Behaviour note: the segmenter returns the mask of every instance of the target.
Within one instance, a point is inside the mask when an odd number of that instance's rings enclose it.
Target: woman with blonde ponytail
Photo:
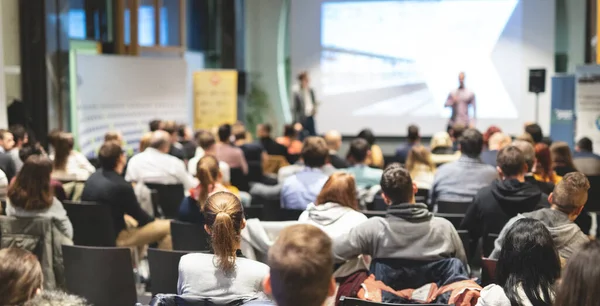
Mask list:
[[[242,205],[240,201],[234,194],[224,191],[219,191],[209,196],[204,205],[203,210],[205,224],[204,228],[211,238],[212,248],[212,254],[196,253],[183,256],[179,262],[178,294],[186,296],[192,296],[209,299],[216,304],[224,304],[236,301],[246,301],[266,298],[262,291],[261,281],[268,275],[269,268],[264,264],[244,258],[240,250],[241,232],[246,224]]]

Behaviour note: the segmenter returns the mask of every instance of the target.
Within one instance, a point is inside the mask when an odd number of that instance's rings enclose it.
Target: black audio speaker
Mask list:
[[[546,69],[530,69],[529,72],[529,92],[536,93],[541,93],[545,92],[546,74]]]

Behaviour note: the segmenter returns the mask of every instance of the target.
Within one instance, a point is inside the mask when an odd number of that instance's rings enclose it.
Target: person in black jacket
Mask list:
[[[525,175],[528,170],[524,155],[520,149],[515,146],[508,146],[498,151],[497,168],[500,178],[496,180],[489,186],[482,189],[477,193],[462,222],[460,228],[468,230],[472,242],[476,244],[480,237],[486,237],[490,234],[498,234],[509,220],[518,214],[532,211],[549,206],[547,195],[542,193],[537,186],[525,181]]]

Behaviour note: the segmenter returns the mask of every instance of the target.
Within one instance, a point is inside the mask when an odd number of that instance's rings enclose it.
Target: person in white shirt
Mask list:
[[[52,177],[56,179],[69,180],[86,180],[90,175],[96,171],[96,169],[82,153],[73,150],[74,144],[73,135],[70,133],[61,132],[55,141],[54,148],[54,155],[51,157],[54,163],[54,167]]]
[[[216,156],[216,139],[211,133],[204,131],[199,134],[196,141],[197,141],[200,150],[196,150],[196,155],[189,160],[187,167],[188,171],[192,176],[196,176],[197,169],[197,165],[200,159],[206,155]],[[222,161],[219,161],[219,168],[222,175],[222,183],[226,185],[230,184],[230,168],[228,164]]]
[[[185,190],[189,190],[198,184],[186,170],[184,162],[177,158],[168,154],[171,145],[170,136],[167,132],[161,130],[153,132],[149,147],[142,152],[132,157],[129,162],[126,173],[125,180],[132,182],[137,182],[161,184],[168,185],[183,184]]]
[[[317,103],[313,89],[310,87],[308,74],[307,72],[303,72],[298,75],[299,87],[294,93],[294,100],[292,112],[294,122],[301,124],[309,136],[317,136],[316,131],[314,117],[316,115],[317,107]]]

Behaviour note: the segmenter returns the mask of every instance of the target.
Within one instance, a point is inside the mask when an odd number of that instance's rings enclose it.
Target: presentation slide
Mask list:
[[[408,125],[415,123],[420,125],[425,136],[446,128],[452,110],[444,106],[450,92],[458,87],[458,73],[466,73],[465,86],[475,93],[476,109],[470,109],[471,115],[477,118],[477,127],[482,129],[492,124],[498,124],[510,133],[520,133],[523,122],[532,120],[525,116],[522,106],[527,95],[527,74],[531,64],[532,52],[548,52],[544,50],[528,51],[526,36],[537,31],[532,21],[524,21],[524,0],[360,1],[310,1],[314,5],[293,3],[292,28],[292,64],[294,72],[308,69],[319,104],[316,123],[319,131],[338,129],[345,135],[355,135],[361,128],[370,127],[379,135],[403,136]],[[303,23],[300,17],[308,14],[319,15],[319,32],[309,29],[302,30]],[[550,54],[543,54],[540,67],[551,69],[553,48],[550,44]],[[546,46],[551,38],[545,33],[537,38]],[[308,35],[318,36],[318,42]],[[548,30],[538,26],[540,32]]]

